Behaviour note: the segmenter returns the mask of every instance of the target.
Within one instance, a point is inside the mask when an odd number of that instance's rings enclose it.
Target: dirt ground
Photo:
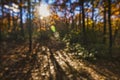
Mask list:
[[[33,43],[33,50],[30,54],[30,52],[28,52],[28,43],[21,44],[11,43],[2,43],[0,53],[0,80],[120,80],[120,61],[116,60],[111,61],[105,60],[99,60],[95,62],[89,62],[85,60],[81,59],[77,59],[73,54],[65,52],[63,46],[60,47],[62,48],[56,48],[61,45],[59,45],[50,43],[49,45],[43,45],[37,42]],[[52,47],[53,46],[55,47]]]

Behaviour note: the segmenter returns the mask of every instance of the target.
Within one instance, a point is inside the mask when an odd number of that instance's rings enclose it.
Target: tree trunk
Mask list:
[[[2,31],[3,23],[3,19],[2,21],[1,19],[1,24],[2,26],[0,26],[0,43],[2,39]],[[3,7],[3,0],[1,0],[0,4],[1,2],[1,7],[2,9],[1,8],[2,15],[2,19],[4,18],[4,14]]]
[[[81,7],[82,9],[82,21],[83,33],[85,33],[85,18],[84,5],[84,1],[83,0],[81,1],[82,5]]]
[[[103,42],[105,45],[106,41],[106,6],[104,4],[104,22],[103,35]]]
[[[108,20],[109,32],[109,52],[112,53],[112,32],[111,19],[111,0],[108,0]]]
[[[81,9],[80,7],[79,16],[79,28],[81,29],[82,24],[81,23],[82,18],[81,13]]]
[[[24,38],[24,32],[23,25],[23,21],[22,16],[23,18],[22,7],[22,3],[23,5],[22,0],[20,0],[20,21],[21,33],[22,38]]]
[[[11,16],[9,11],[8,16],[8,34],[11,26]]]
[[[68,29],[67,18],[67,8],[65,8],[65,28],[66,26],[68,31]]]
[[[32,1],[28,0],[28,15],[29,19],[28,20],[28,24],[29,36],[29,50],[31,53],[32,49],[32,27],[31,14],[31,9],[30,11],[31,7],[31,2]]]
[[[72,19],[71,22],[72,20],[71,26],[71,30],[75,29],[74,28],[74,9],[73,11],[71,0],[70,2],[70,9],[71,7],[70,13],[72,14],[71,19]]]
[[[72,14],[72,31],[74,28],[74,12],[72,12],[73,16]]]
[[[87,43],[86,42],[86,37],[85,24],[85,15],[84,6],[84,2],[85,1],[81,0],[81,4],[82,14],[82,26],[83,38],[83,44]]]
[[[94,31],[94,0],[92,0],[92,27]]]
[[[89,26],[89,16],[87,11],[87,23],[86,27],[88,30]]]

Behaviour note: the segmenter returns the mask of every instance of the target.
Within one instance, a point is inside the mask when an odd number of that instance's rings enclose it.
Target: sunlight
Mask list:
[[[38,11],[40,16],[42,17],[46,17],[50,15],[49,8],[48,10],[48,5],[46,4],[41,4],[39,7],[39,11]]]

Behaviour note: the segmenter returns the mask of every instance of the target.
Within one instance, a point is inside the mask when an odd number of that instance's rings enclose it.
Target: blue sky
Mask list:
[[[27,11],[23,9],[22,14],[23,12],[23,17],[22,18],[24,22],[26,21]],[[54,0],[42,0],[42,3],[48,2],[50,5],[56,1]],[[75,12],[74,10],[75,14],[78,14],[79,13],[78,9],[79,11],[80,7],[76,7],[76,8]],[[61,12],[57,11],[59,16],[64,16],[63,12]],[[9,13],[10,10],[6,8],[3,10],[7,13]],[[99,12],[99,9],[96,8],[95,13],[96,14],[100,13]],[[1,5],[0,8],[0,17],[2,14],[1,9]],[[77,0],[71,0],[72,3],[76,1],[79,1]],[[19,15],[19,11],[18,13],[14,13],[14,15]],[[71,4],[67,3],[68,9],[70,5]],[[90,7],[91,9],[91,6],[92,5],[88,4]],[[36,2],[39,2],[39,0],[36,0]],[[10,3],[9,6],[12,6]],[[88,14],[91,15],[91,13]],[[85,3],[85,5],[86,5],[86,4]],[[86,8],[86,7],[85,6],[85,8]],[[11,15],[12,15],[12,14],[11,13]]]

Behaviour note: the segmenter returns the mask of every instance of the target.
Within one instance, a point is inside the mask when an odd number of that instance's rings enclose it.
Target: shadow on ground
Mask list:
[[[28,51],[28,45],[25,45],[25,44],[10,48],[10,49],[7,48],[2,51],[0,58],[0,80],[102,80],[118,80],[120,79],[119,76],[116,76],[115,73],[112,72],[103,67],[98,67],[101,65],[94,65],[90,63],[80,59],[75,58],[75,57],[73,54],[69,53],[67,53],[64,51],[65,45],[63,42],[57,41],[50,41],[45,44],[40,44],[39,42],[35,42],[33,45],[33,50],[30,54]],[[6,53],[6,54],[4,53],[5,51]]]

